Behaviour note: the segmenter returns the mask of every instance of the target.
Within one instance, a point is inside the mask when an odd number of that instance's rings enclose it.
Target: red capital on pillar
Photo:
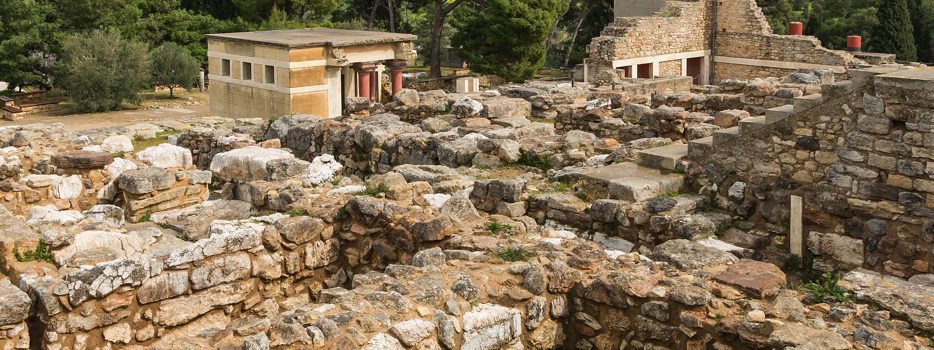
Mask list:
[[[404,68],[409,64],[404,60],[392,60],[385,63],[390,69],[391,75],[392,91],[392,95],[395,96],[402,88],[402,75]]]
[[[358,63],[354,64],[354,68],[357,73],[358,78],[359,92],[359,97],[372,98],[371,90],[372,88],[371,83],[371,79],[372,73],[376,67],[374,64],[364,63]]]

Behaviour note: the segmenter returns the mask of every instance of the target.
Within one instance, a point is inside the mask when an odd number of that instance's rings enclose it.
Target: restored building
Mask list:
[[[755,0],[698,0],[694,1],[636,0],[615,0],[615,18],[588,47],[589,57],[581,68],[583,75],[589,79],[600,72],[615,68],[623,76],[631,78],[651,78],[659,76],[692,76],[695,84],[705,84],[729,78],[747,79],[759,77],[782,76],[803,69],[831,70],[838,75],[864,62],[849,52],[825,49],[817,39],[811,36],[774,34]]]
[[[381,75],[387,68],[391,72],[392,94],[401,89],[403,69],[415,55],[411,45],[416,36],[408,34],[318,28],[215,34],[208,35],[208,45],[210,106],[212,114],[227,117],[270,117],[298,113],[332,117],[341,115],[345,99],[349,97],[367,97],[375,100],[381,98]]]

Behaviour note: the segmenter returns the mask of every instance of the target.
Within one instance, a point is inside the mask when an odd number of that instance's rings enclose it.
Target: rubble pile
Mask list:
[[[840,234],[856,226],[810,227],[803,243],[807,260],[789,255],[789,230],[771,218],[787,218],[789,208],[774,204],[790,191],[761,192],[761,180],[726,173],[711,182],[712,166],[692,158],[688,168],[652,167],[645,153],[699,138],[702,129],[728,128],[782,97],[757,91],[795,89],[772,81],[729,82],[690,97],[648,96],[546,82],[532,82],[469,95],[404,90],[388,105],[353,100],[350,116],[334,119],[294,114],[266,122],[212,118],[75,133],[26,127],[0,130],[4,160],[19,159],[0,183],[14,190],[0,210],[0,349],[194,348],[255,349],[343,348],[367,349],[931,349],[934,278],[919,271],[906,279],[867,270],[864,242]],[[722,92],[736,92],[741,105],[714,105]],[[13,134],[39,132],[29,143]],[[42,192],[27,202],[25,191]],[[608,133],[610,122],[625,126]]]

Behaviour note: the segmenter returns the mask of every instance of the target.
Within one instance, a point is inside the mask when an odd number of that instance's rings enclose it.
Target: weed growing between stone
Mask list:
[[[371,196],[375,196],[381,193],[386,193],[390,191],[387,185],[381,182],[378,186],[372,186],[371,184],[367,184],[365,189],[355,194],[360,195]]]
[[[487,224],[486,229],[495,235],[507,235],[512,233],[513,226],[505,223],[501,223],[495,220],[493,220]]]
[[[37,244],[36,248],[33,250],[29,250],[21,252],[15,247],[12,251],[16,260],[20,262],[38,261],[42,261],[54,264],[54,253],[48,250],[44,240],[40,239]]]
[[[533,255],[531,251],[521,246],[505,247],[497,253],[497,256],[505,261],[509,262],[526,261]]]

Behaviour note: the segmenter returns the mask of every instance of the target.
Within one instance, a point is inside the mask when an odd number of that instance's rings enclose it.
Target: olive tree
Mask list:
[[[64,40],[58,74],[61,85],[74,102],[77,110],[81,112],[98,112],[118,109],[124,101],[139,104],[139,91],[147,87],[150,79],[150,64],[147,45],[141,43],[124,39],[117,30],[96,30],[86,34],[77,34],[68,37]]]
[[[153,68],[152,73],[152,84],[166,86],[169,88],[169,96],[174,98],[174,88],[178,86],[188,90],[195,82],[200,68],[197,60],[189,52],[186,48],[172,42],[168,42],[153,50],[151,54],[151,60]]]

